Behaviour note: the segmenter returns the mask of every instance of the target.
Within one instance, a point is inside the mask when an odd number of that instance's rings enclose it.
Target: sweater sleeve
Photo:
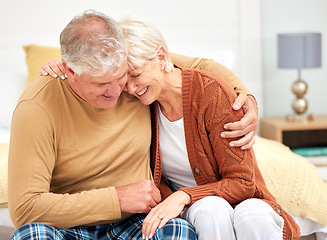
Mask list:
[[[31,100],[20,102],[15,110],[12,121],[8,170],[9,208],[11,219],[16,227],[32,222],[42,222],[58,228],[67,228],[80,225],[88,225],[107,220],[119,219],[121,216],[118,197],[115,188],[111,187],[86,191],[78,193],[67,193],[61,194],[50,191],[51,180],[53,171],[55,171],[56,155],[56,141],[53,126],[49,117],[42,107]]]
[[[170,53],[172,63],[185,68],[189,68],[208,71],[209,72],[214,73],[219,75],[229,83],[234,89],[237,94],[243,93],[247,94],[252,95],[249,89],[246,88],[246,87],[238,77],[229,69],[221,64],[218,63],[210,59],[200,58],[194,57],[190,57],[173,53]]]
[[[237,204],[246,199],[253,197],[256,191],[255,178],[255,159],[252,150],[241,150],[241,148],[233,148],[229,146],[230,139],[228,140],[220,137],[220,133],[224,131],[223,127],[225,123],[238,121],[243,115],[242,111],[233,111],[232,104],[236,96],[232,89],[226,92],[226,89],[222,88],[214,81],[209,81],[203,84],[207,86],[202,93],[199,93],[200,97],[194,102],[192,106],[197,105],[196,118],[192,123],[192,138],[187,138],[190,136],[186,131],[186,141],[189,143],[188,150],[190,162],[192,166],[198,168],[198,172],[194,176],[198,186],[180,189],[190,195],[192,203],[206,196],[218,196],[223,198],[233,205]]]

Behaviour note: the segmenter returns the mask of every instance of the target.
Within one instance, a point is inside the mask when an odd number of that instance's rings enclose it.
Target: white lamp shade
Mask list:
[[[316,68],[321,67],[321,33],[290,33],[288,34],[278,34],[278,67],[281,68],[301,69],[306,68]]]

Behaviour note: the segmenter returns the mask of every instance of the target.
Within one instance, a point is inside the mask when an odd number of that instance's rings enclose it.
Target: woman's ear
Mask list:
[[[160,46],[159,48],[158,46],[157,53],[158,59],[164,67],[165,64],[166,62],[166,57],[164,47]]]

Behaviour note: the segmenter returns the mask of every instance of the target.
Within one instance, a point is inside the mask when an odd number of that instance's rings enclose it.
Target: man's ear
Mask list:
[[[63,60],[63,66],[66,73],[68,77],[68,79],[72,80],[73,81],[77,80],[76,79],[77,74],[69,67],[68,67],[67,63]]]

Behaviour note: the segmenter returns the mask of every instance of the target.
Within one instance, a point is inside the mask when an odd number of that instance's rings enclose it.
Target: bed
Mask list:
[[[314,240],[326,239],[322,233],[316,233],[323,236],[317,239],[314,233],[317,223],[321,223],[322,225],[326,225],[327,209],[327,186],[317,173],[315,167],[305,159],[293,153],[285,146],[277,142],[259,137],[258,136],[254,147],[258,162],[269,189],[276,197],[279,203],[289,212],[294,215],[303,217],[300,225],[302,234],[301,240],[307,239]],[[1,182],[0,189],[0,240],[8,240],[14,230],[14,226],[11,222],[7,206],[7,175],[8,143],[0,143],[0,178]],[[298,181],[300,175],[307,177]]]
[[[269,190],[274,194],[281,206],[295,217],[301,229],[301,239],[315,239],[319,240],[326,239],[327,223],[327,185],[317,173],[315,166],[310,163],[304,158],[293,153],[289,148],[282,144],[275,141],[262,138],[257,136],[256,142],[254,148],[259,166],[262,172]],[[11,234],[14,228],[9,216],[7,205],[7,167],[9,140],[9,128],[2,128],[0,127],[0,240],[10,239]],[[32,80],[38,76],[38,72],[43,63],[49,59],[52,59],[60,56],[59,49],[34,45],[24,46],[28,73],[28,82]],[[325,233],[318,232],[322,229]]]

